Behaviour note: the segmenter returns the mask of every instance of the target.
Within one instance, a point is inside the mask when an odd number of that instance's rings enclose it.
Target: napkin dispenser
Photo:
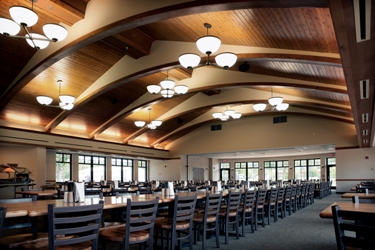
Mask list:
[[[79,183],[80,182],[75,182],[74,185],[74,202],[84,202],[85,200],[85,189],[84,184],[83,182]]]

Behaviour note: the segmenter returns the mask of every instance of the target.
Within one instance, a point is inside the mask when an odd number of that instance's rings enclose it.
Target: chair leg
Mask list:
[[[216,240],[216,244],[217,248],[220,248],[219,233],[219,226],[217,222],[216,224],[216,235],[215,233]]]

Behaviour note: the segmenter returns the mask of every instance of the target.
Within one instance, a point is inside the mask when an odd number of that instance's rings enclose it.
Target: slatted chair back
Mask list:
[[[284,187],[279,187],[278,195],[277,200],[277,216],[280,211],[280,217],[283,218],[284,218],[285,214],[284,204],[285,196],[285,192],[286,188]]]
[[[0,237],[2,236],[2,232],[5,218],[7,208],[5,207],[0,207]]]
[[[207,192],[206,195],[204,205],[204,211],[200,213],[195,213],[193,218],[194,224],[194,230],[196,233],[194,239],[194,243],[196,243],[196,237],[200,235],[200,229],[202,229],[202,250],[206,249],[205,243],[207,236],[207,231],[214,231],[216,239],[216,247],[220,249],[219,236],[219,227],[218,223],[219,219],[218,217],[221,205],[222,197],[222,192],[216,193],[211,193]]]
[[[353,196],[352,198],[352,202],[355,203],[360,203],[375,204],[375,198],[360,198],[357,196]]]
[[[349,211],[341,210],[339,206],[331,206],[332,210],[333,220],[335,232],[336,237],[337,249],[343,250],[349,248],[347,247],[358,249],[374,249],[375,244],[375,240],[373,236],[375,235],[375,213],[361,212]]]
[[[293,205],[292,196],[292,191],[293,187],[291,186],[287,186],[285,189],[285,194],[283,204],[284,216],[285,216],[287,209],[289,214],[290,215],[291,215],[292,209],[292,203]]]
[[[135,202],[130,199],[127,199],[126,217],[126,221],[124,243],[124,249],[130,249],[130,244],[136,244],[146,242],[148,246],[152,246],[152,241],[157,210],[158,209],[159,197],[156,197],[156,199],[148,201],[141,201]]]
[[[308,199],[309,204],[313,204],[314,202],[314,195],[315,195],[314,191],[315,187],[315,183],[310,183],[309,188],[309,201]]]
[[[236,237],[238,240],[239,236],[239,226],[238,213],[240,202],[241,204],[242,191],[235,192],[230,190],[227,197],[227,202],[223,210],[222,208],[219,213],[220,223],[222,227],[225,231],[225,244],[228,244],[229,228],[229,224],[235,225],[234,226],[236,233]]]
[[[264,212],[265,202],[267,194],[267,189],[258,189],[257,192],[257,196],[255,214],[255,230],[257,230],[257,225],[258,217],[261,217],[263,227],[265,226],[264,219]]]
[[[274,222],[278,221],[277,220],[277,216],[276,218],[277,213],[276,211],[277,207],[278,191],[278,187],[274,188],[270,188],[272,189],[269,191],[268,199],[266,201],[265,206],[266,204],[265,208],[268,215],[268,225],[270,225],[270,217],[272,213],[270,212],[273,212],[274,218]]]
[[[103,208],[103,201],[99,201],[99,204],[87,205],[78,205],[66,207],[57,207],[53,204],[48,204],[48,249],[53,250],[57,247],[61,246],[72,245],[79,247],[86,243],[90,244],[91,240],[91,249],[97,250],[99,230],[101,223]],[[74,237],[61,237],[61,235],[70,236]]]
[[[244,228],[249,222],[251,226],[251,231],[254,232],[254,227],[253,218],[255,213],[254,212],[256,203],[257,191],[255,190],[247,190],[249,189],[245,190],[245,194],[243,196],[243,200],[240,206],[240,215],[242,222],[242,234],[243,238],[245,236],[245,232]]]

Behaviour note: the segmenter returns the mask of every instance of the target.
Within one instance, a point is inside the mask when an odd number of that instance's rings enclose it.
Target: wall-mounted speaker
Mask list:
[[[246,72],[250,69],[250,65],[246,62],[242,63],[244,64],[239,65],[238,69],[240,69],[238,70],[242,72]]]

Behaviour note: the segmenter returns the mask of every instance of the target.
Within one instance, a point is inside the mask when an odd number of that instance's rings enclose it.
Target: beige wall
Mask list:
[[[375,149],[366,148],[364,149],[355,149],[337,150],[336,154],[337,172],[337,192],[350,192],[350,188],[354,187],[358,183],[362,180],[375,180]],[[368,159],[365,158],[368,157]]]
[[[273,124],[273,116],[267,115],[254,117],[245,117],[238,120],[227,122],[217,122],[204,125],[185,136],[171,143],[167,148],[170,152],[170,157],[173,158],[185,154],[191,154],[217,152],[237,151],[274,148],[290,147],[321,144],[334,144],[338,147],[350,147],[357,146],[357,139],[354,125],[335,121],[301,116],[288,115],[288,123]],[[211,124],[222,124],[222,131],[210,131]]]
[[[149,166],[149,180],[167,180],[165,181],[174,180],[180,180],[181,162],[179,159],[177,160],[150,160]]]

